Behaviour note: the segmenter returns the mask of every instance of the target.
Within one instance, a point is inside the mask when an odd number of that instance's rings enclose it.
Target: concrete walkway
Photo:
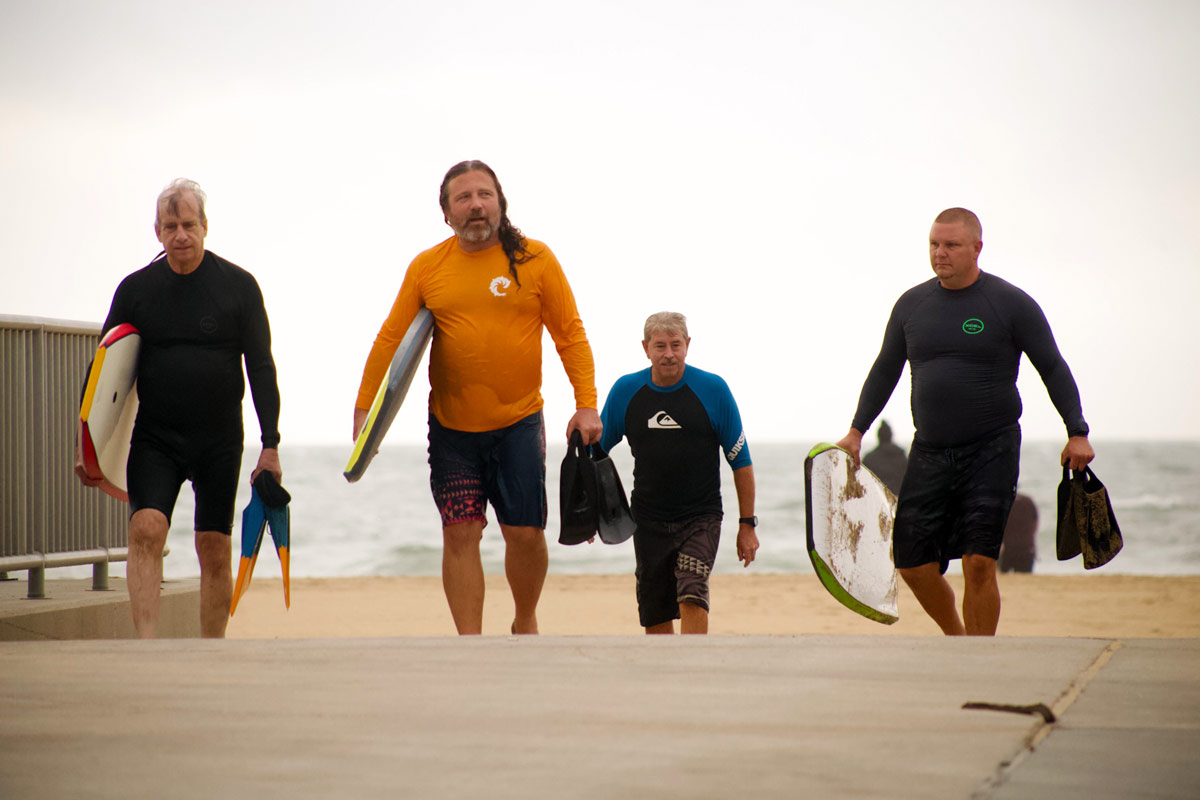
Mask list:
[[[65,579],[45,581],[45,598],[33,599],[28,598],[29,584],[26,580],[0,580],[0,641],[136,638],[125,579],[109,578],[110,589],[93,592],[91,581]],[[199,578],[166,581],[162,584],[159,629],[164,637],[200,637],[199,608]]]
[[[467,639],[0,642],[0,797],[23,798],[473,798],[874,798],[1195,798],[1200,790],[1200,640],[972,639],[873,637],[487,637]],[[1020,705],[1045,704],[1058,719],[961,707],[968,702]]]

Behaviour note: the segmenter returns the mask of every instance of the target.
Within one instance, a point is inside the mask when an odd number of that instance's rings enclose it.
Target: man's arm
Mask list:
[[[1086,435],[1069,437],[1060,457],[1060,465],[1069,465],[1072,470],[1081,470],[1094,459],[1095,455]]]
[[[1083,416],[1079,391],[1071,370],[1059,350],[1048,322],[1043,312],[1033,299],[1022,293],[1021,298],[1025,304],[1016,327],[1019,348],[1025,353],[1039,374],[1056,409],[1063,420],[1069,437],[1086,438],[1090,430]]]
[[[863,432],[858,430],[857,428],[851,427],[846,435],[836,443],[836,446],[848,451],[852,458],[856,468],[860,465],[861,461],[860,455]]]
[[[549,259],[543,273],[542,300],[542,322],[551,336],[569,380],[573,386],[577,409],[568,424],[566,432],[568,440],[572,431],[578,429],[586,445],[600,441],[602,426],[598,411],[598,395],[595,385],[594,359],[573,293],[560,266],[548,248],[537,257]]]
[[[1025,304],[1018,328],[1018,343],[1038,372],[1055,407],[1067,428],[1068,440],[1060,456],[1060,464],[1069,465],[1072,470],[1081,470],[1094,459],[1095,453],[1088,440],[1089,427],[1083,416],[1079,391],[1070,369],[1058,348],[1049,324],[1040,306],[1030,297],[1022,293],[1021,298]]]
[[[261,440],[264,450],[277,448],[280,440],[278,425],[280,402],[276,368],[272,355],[270,327],[261,291],[256,281],[250,276],[249,296],[245,308],[245,317],[243,321],[242,348],[246,371],[261,432]]]
[[[595,408],[579,408],[569,421],[566,430],[566,436],[569,441],[573,431],[579,429],[584,444],[591,444],[600,441],[603,429],[600,415]]]
[[[601,412],[602,432],[598,442],[602,450],[609,452],[625,437],[624,418],[631,395],[629,388],[622,388],[626,380],[623,378],[613,385],[609,392]]]
[[[282,469],[277,448],[270,448],[264,447],[261,453],[255,468],[252,472],[250,480],[251,485],[259,474],[264,471],[272,472],[277,482],[282,483]]]
[[[374,341],[365,365],[354,408],[353,439],[357,439],[381,384],[386,377],[392,358],[424,302],[419,285],[417,258],[408,267],[404,279],[391,308]]]
[[[733,475],[736,493],[738,498],[739,516],[743,518],[753,517],[755,505],[755,478],[752,464],[734,470]],[[740,523],[736,541],[738,559],[743,561],[745,567],[755,560],[759,544],[755,526],[748,523]]]
[[[898,301],[888,321],[880,351],[870,370],[862,388],[854,417],[849,432],[836,444],[850,452],[856,468],[860,463],[861,438],[887,403],[902,373],[907,357],[907,350],[903,327],[903,318],[900,312],[901,301]]]

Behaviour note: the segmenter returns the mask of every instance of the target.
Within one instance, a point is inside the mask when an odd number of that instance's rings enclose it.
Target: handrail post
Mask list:
[[[42,567],[28,569],[28,590],[27,595],[28,599],[45,599],[45,568]]]
[[[97,562],[93,564],[93,576],[92,591],[109,591],[109,586],[108,582],[109,574],[109,564],[107,560],[102,562]]]

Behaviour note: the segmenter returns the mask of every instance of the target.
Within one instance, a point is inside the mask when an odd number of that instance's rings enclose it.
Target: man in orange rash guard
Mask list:
[[[445,220],[456,235],[417,256],[409,266],[396,300],[368,356],[354,411],[354,435],[356,439],[400,342],[422,305],[432,312],[435,322],[430,361],[429,463],[431,488],[443,525],[443,585],[458,634],[479,634],[482,630],[484,579],[480,553],[487,503],[491,503],[506,543],[505,570],[515,603],[514,633],[537,633],[536,608],[547,570],[545,464],[545,433],[540,392],[542,363],[541,346],[543,325],[550,333],[575,392],[577,410],[566,428],[567,439],[578,428],[585,443],[598,442],[603,428],[597,410],[593,357],[572,291],[555,256],[543,243],[527,238],[507,219],[507,202],[494,171],[481,161],[464,161],[451,168],[441,184],[440,201]]]

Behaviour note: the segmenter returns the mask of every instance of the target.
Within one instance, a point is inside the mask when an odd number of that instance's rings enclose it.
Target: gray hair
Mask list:
[[[189,193],[195,197],[198,207],[200,220],[203,226],[207,229],[207,222],[205,210],[206,195],[197,182],[184,178],[177,178],[168,185],[158,196],[156,207],[155,230],[159,230],[161,226],[161,219],[164,213],[178,215],[180,199],[185,193]]]
[[[655,331],[662,331],[672,333],[680,333],[684,339],[688,339],[687,321],[683,313],[663,311],[653,314],[647,318],[644,327],[644,342],[648,342]]]

